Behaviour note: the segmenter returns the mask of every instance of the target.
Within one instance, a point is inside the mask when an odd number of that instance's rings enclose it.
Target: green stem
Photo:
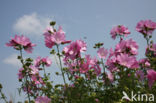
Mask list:
[[[46,73],[44,65],[42,64],[43,69],[44,73],[44,76],[46,76]]]
[[[104,72],[104,78],[106,81],[106,74],[104,62],[102,58],[101,59],[102,65]],[[106,91],[107,89],[107,83],[106,85]]]
[[[80,69],[79,66],[78,59],[76,59],[77,65],[76,64],[76,69]],[[80,71],[81,70],[77,70],[80,72],[78,72],[79,78],[81,76]]]
[[[58,54],[59,61],[61,69],[63,79],[64,83],[65,85],[66,83],[65,78],[62,65],[60,53],[59,49],[59,45],[56,45]]]
[[[20,49],[20,54],[21,58],[20,59],[23,66],[24,66],[24,63],[22,53],[22,49]]]
[[[30,95],[28,91],[28,83],[27,85],[28,81],[28,78],[26,74],[26,86],[28,98],[29,103],[30,103],[31,99],[30,101]],[[23,66],[24,69],[25,67],[24,66],[24,62],[22,53],[22,49],[20,49],[20,54],[21,58],[20,59]]]
[[[102,65],[104,72],[105,75],[105,68],[103,59],[101,58]]]
[[[146,37],[147,44],[149,47],[149,39],[150,38]]]
[[[2,92],[0,88],[0,90],[1,98],[6,102],[4,103],[8,103],[6,99],[6,97]]]

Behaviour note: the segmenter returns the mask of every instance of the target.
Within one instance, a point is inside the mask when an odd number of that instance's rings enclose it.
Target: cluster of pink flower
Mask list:
[[[35,90],[39,89],[39,85],[44,86],[44,83],[41,76],[39,75],[39,71],[37,67],[36,69],[36,67],[31,65],[31,67],[30,65],[28,70],[27,68],[27,70],[23,68],[19,69],[19,71],[18,75],[19,81],[25,81],[25,77],[28,75],[29,75],[30,81],[29,80],[29,85],[27,87],[25,86],[22,87],[25,92],[28,93],[32,94],[33,96],[33,90]]]
[[[38,96],[35,101],[35,103],[50,103],[52,101],[46,96]]]
[[[85,58],[85,60],[84,61],[80,63],[80,73],[88,73],[89,70],[94,70],[94,72],[97,76],[98,75],[101,73],[101,69],[99,65],[97,63],[98,61],[96,57],[92,58],[91,57],[90,55],[86,55]]]
[[[123,40],[118,43],[120,44],[117,44],[114,51],[111,48],[110,51],[109,58],[107,60],[106,65],[107,65],[109,70],[112,72],[117,71],[118,69],[117,67],[119,63],[122,66],[124,66],[128,68],[138,68],[138,63],[135,56],[137,54],[138,46],[135,41],[134,42],[131,38],[130,40]]]
[[[34,62],[34,65],[31,65],[28,67],[23,68],[19,69],[19,71],[18,75],[19,81],[23,81],[22,80],[24,81],[26,76],[28,75],[30,79],[29,84],[29,86],[27,87],[23,86],[25,87],[23,87],[25,92],[30,92],[28,93],[33,94],[33,92],[31,92],[35,89],[36,91],[36,89],[40,89],[39,85],[41,85],[42,88],[45,84],[42,78],[44,78],[40,76],[39,71],[43,69],[39,68],[41,64],[42,64],[48,67],[49,66],[51,65],[51,60],[47,57],[43,58],[39,57],[38,56]]]
[[[78,41],[73,42],[69,45],[65,47],[64,47],[63,51],[65,56],[64,59],[65,66],[66,65],[68,66],[70,71],[73,73],[73,72],[77,72],[77,71],[81,73],[88,73],[89,70],[96,70],[94,72],[96,73],[94,74],[98,74],[97,75],[101,73],[101,69],[97,63],[99,61],[95,58],[91,58],[91,56],[89,55],[85,55],[84,59],[83,57],[82,59],[81,53],[85,51],[86,51],[86,44],[85,42],[81,40],[76,40]],[[77,69],[77,66],[79,66],[79,69]]]
[[[141,66],[143,68],[150,68],[150,64],[148,59],[142,59],[139,61],[137,61],[135,56],[138,54],[138,46],[136,42],[131,39],[127,40],[125,40],[121,39],[119,43],[116,46],[114,52],[111,48],[110,51],[110,53],[108,58],[106,62],[107,67],[108,65],[108,70],[113,73],[113,72],[120,71],[120,69],[118,69],[119,65],[129,68],[136,69],[140,67]],[[156,23],[151,21],[152,20],[144,20],[146,21],[141,21],[137,24],[136,29],[136,30],[144,35],[151,35],[152,33],[156,28]],[[112,29],[110,34],[111,34],[113,39],[115,39],[117,35],[121,36],[125,36],[125,37],[130,33],[128,29],[122,25],[123,26],[117,26]],[[156,76],[154,68],[152,69],[147,69],[147,77],[149,81],[149,87],[151,88],[152,85],[156,79],[153,77]],[[151,44],[153,45],[149,45],[146,51],[146,54],[152,53],[151,57],[152,56],[155,57],[156,55],[156,44]],[[143,80],[145,76],[145,73],[141,70],[137,70],[136,73],[136,77],[137,77],[141,80]],[[107,52],[103,50],[104,59],[106,57],[107,53]],[[100,51],[101,47],[99,50]],[[100,55],[99,57],[101,57]]]
[[[51,65],[51,61],[48,57],[42,58],[41,57],[37,57],[34,63],[34,64],[35,65],[31,64],[28,66],[26,66],[26,61],[24,62],[21,54],[20,59],[22,59],[23,63],[23,67],[19,69],[18,77],[19,81],[25,81],[25,77],[28,76],[29,76],[30,80],[29,83],[27,82],[29,85],[27,87],[23,85],[23,87],[22,87],[24,91],[28,93],[33,94],[33,89],[39,89],[39,85],[43,86],[45,85],[43,81],[41,75],[40,77],[39,71],[40,69],[39,68],[41,64],[47,66],[47,67]],[[6,43],[7,46],[13,47],[17,50],[21,50],[21,52],[23,48],[27,53],[32,53],[33,47],[37,45],[31,43],[29,39],[29,38],[26,37],[22,35],[22,36],[15,35],[15,37],[11,39],[9,43]],[[42,101],[46,100],[46,97],[45,99],[41,97],[41,98],[36,99],[38,100],[44,99]],[[45,103],[49,103],[48,101]],[[39,103],[41,102],[37,102],[35,103]]]
[[[116,39],[117,35],[121,37],[120,42],[116,45],[114,50],[111,48],[109,51],[103,47],[99,47],[97,51],[98,56],[101,60],[102,63],[95,57],[91,59],[91,55],[86,55],[83,57],[81,53],[86,51],[87,50],[87,46],[85,42],[81,40],[77,40],[73,42],[65,40],[65,32],[63,31],[61,25],[57,31],[52,27],[48,27],[45,31],[44,35],[45,39],[45,43],[46,47],[51,48],[56,45],[58,48],[58,45],[63,44],[70,43],[70,44],[63,48],[63,50],[62,54],[64,63],[67,67],[70,73],[76,78],[78,77],[78,74],[83,74],[88,75],[90,70],[97,76],[99,76],[102,72],[101,65],[99,65],[103,63],[104,72],[106,71],[107,76],[110,81],[113,82],[114,78],[114,73],[122,71],[121,69],[127,69],[136,70],[135,74],[137,78],[141,81],[143,81],[145,77],[146,78],[148,79],[148,82],[150,89],[156,80],[156,71],[151,67],[150,60],[148,57],[137,61],[136,56],[138,53],[138,48],[139,48],[136,42],[132,39],[124,40],[122,37],[126,36],[130,34],[130,32],[127,27],[126,27],[122,25],[118,25],[112,29],[110,33],[113,39]],[[38,85],[44,85],[44,82],[39,74],[40,66],[44,67],[44,66],[48,67],[50,66],[52,62],[51,61],[48,57],[42,58],[40,56],[35,59],[34,63],[32,63],[28,66],[22,66],[24,67],[19,70],[18,76],[19,80],[22,80],[25,76],[29,75],[33,85],[33,86]],[[6,43],[7,46],[9,46],[13,47],[18,50],[20,50],[24,49],[26,52],[31,53],[35,44],[32,44],[28,38],[24,36],[19,36],[15,35],[15,38],[12,38],[9,43]],[[137,24],[136,29],[136,30],[144,35],[144,37],[148,35],[151,35],[152,33],[156,28],[156,23],[150,20],[144,20],[146,21],[141,21]],[[156,57],[156,44],[152,43],[147,45],[146,54],[151,56]],[[35,103],[48,103],[51,101],[47,96],[41,97],[43,96],[38,96]],[[29,88],[23,87],[25,88],[24,90],[31,93],[31,87]],[[103,59],[107,60],[104,67]]]

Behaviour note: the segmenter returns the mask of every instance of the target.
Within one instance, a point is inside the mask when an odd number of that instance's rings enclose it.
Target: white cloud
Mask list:
[[[13,54],[3,60],[3,63],[8,64],[13,66],[20,67],[21,65],[19,60],[18,62],[17,55],[18,54]]]
[[[13,26],[13,30],[18,33],[26,35],[31,35],[35,36],[39,35],[38,36],[42,35],[45,29],[49,24],[50,20],[50,18],[45,17],[41,16],[36,13],[33,13],[29,15],[25,15],[21,17],[18,19],[17,20]]]

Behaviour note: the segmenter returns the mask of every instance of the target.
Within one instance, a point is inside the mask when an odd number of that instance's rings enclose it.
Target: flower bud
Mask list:
[[[57,72],[54,73],[57,75],[59,75],[59,73]]]
[[[28,101],[26,101],[23,103],[28,103]]]
[[[1,84],[0,85],[0,89],[2,89],[3,88]]]
[[[57,23],[55,21],[51,21],[50,24],[52,26],[53,26]]]

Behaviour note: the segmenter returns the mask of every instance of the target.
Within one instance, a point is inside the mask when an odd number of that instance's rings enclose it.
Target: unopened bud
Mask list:
[[[52,26],[53,26],[57,23],[55,21],[51,21],[50,24]]]
[[[0,85],[0,89],[3,88],[1,84]]]
[[[25,101],[25,103],[28,103],[28,101]]]

